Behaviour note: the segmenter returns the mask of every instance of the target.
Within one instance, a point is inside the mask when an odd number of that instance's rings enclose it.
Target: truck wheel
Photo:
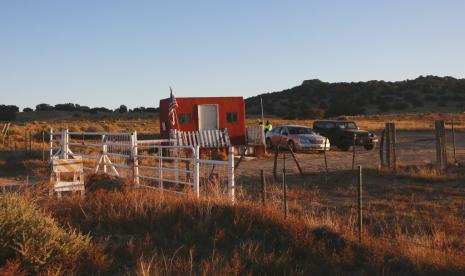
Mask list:
[[[373,144],[365,144],[364,147],[366,150],[371,150],[376,146]]]

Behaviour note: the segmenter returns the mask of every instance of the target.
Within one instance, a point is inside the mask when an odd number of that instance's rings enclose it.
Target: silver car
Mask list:
[[[284,126],[279,126],[270,131],[266,135],[266,144],[269,149],[276,148],[279,146],[287,148],[288,145],[294,152],[301,151],[307,151],[311,150],[324,151],[330,149],[330,144],[329,139],[316,133],[315,133],[313,129],[305,126],[293,125],[282,125]]]

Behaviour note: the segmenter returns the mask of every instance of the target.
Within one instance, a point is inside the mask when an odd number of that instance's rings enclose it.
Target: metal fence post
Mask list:
[[[362,176],[363,178],[362,171],[362,166],[360,165],[358,166],[359,170],[358,183],[359,184],[357,196],[358,218],[358,229],[359,241],[361,244],[362,240],[363,220],[362,205]]]
[[[283,199],[284,215],[286,219],[287,217],[288,210],[287,207],[287,193],[286,176],[286,157],[284,152],[283,154],[283,181],[282,186],[283,184]]]
[[[193,174],[194,178],[194,193],[197,198],[201,197],[200,196],[200,184],[199,186],[200,178],[200,169],[199,164],[200,152],[200,148],[198,145],[194,147],[194,154],[193,158],[194,164],[194,170]]]
[[[234,161],[234,147],[229,147],[228,156],[228,194],[231,201],[234,202],[235,200],[235,185],[234,170],[235,166]]]
[[[161,147],[159,147],[159,176],[160,180],[159,181],[160,189],[163,193],[164,186],[164,184],[163,177],[164,177],[163,170],[163,148]]]
[[[107,172],[107,149],[108,147],[107,142],[106,135],[102,135],[102,156],[101,160],[103,161],[103,170],[106,175]]]
[[[61,158],[64,159],[68,159],[68,129],[62,129],[61,132]]]
[[[49,162],[52,162],[53,156],[53,138],[54,132],[52,127],[50,130],[50,135],[49,148],[50,146],[49,153]]]

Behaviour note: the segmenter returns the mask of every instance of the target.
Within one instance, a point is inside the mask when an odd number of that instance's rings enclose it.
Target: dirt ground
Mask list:
[[[398,149],[397,147],[398,165],[421,165],[434,164],[436,159],[435,138],[433,131],[397,131],[397,137]],[[265,158],[255,159],[243,162],[236,171],[236,175],[239,183],[243,177],[259,176],[260,170],[264,170],[266,173],[271,174],[273,170],[274,159],[272,153]],[[343,171],[352,169],[352,164],[353,154],[352,150],[343,152],[333,147],[326,154],[329,171]],[[313,173],[324,172],[325,168],[324,154],[312,152],[297,153],[297,158],[304,173]],[[355,166],[360,165],[364,168],[376,168],[380,167],[379,144],[375,149],[368,151],[361,147],[356,147],[355,154]],[[289,152],[283,152],[279,155],[278,170],[282,172],[283,164],[283,156],[285,156],[287,172],[291,175],[299,173],[298,169]],[[465,163],[465,132],[456,132],[456,155],[458,163]],[[452,137],[451,133],[447,133],[449,162],[453,162],[453,156]],[[381,133],[377,133],[378,137]]]

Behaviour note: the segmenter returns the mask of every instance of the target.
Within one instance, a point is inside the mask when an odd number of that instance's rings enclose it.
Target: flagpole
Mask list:
[[[261,110],[262,124],[264,125],[265,124],[264,119],[264,114],[263,103],[262,98],[260,98],[261,106]]]

